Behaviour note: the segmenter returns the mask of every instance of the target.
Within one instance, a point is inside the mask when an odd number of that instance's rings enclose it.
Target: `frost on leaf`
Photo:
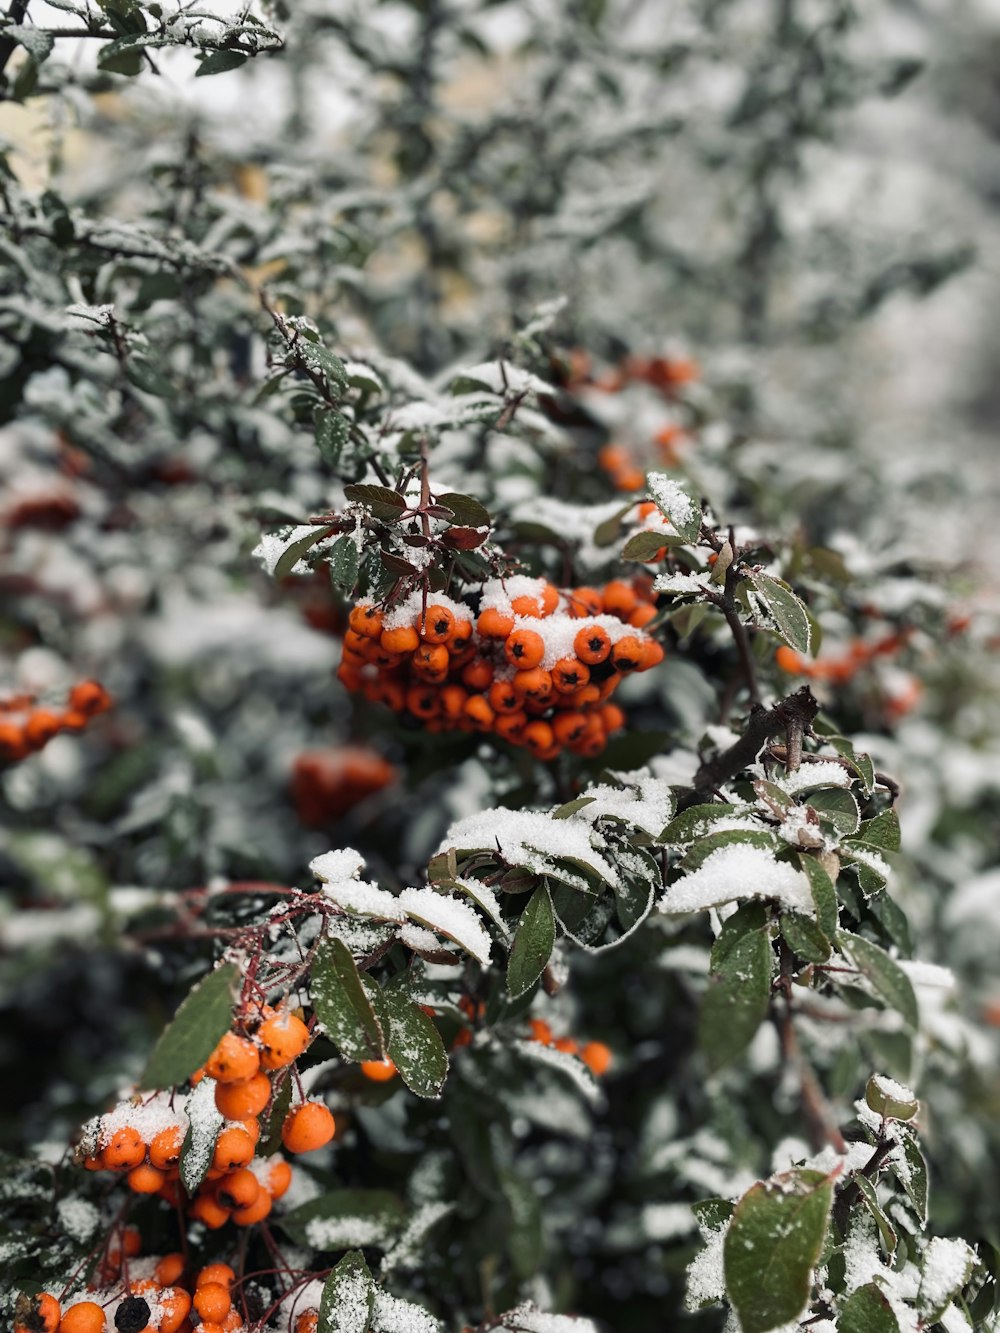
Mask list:
[[[466,903],[430,888],[407,888],[402,891],[396,901],[401,909],[413,920],[452,940],[483,965],[489,965],[491,941],[473,909]]]
[[[706,910],[728,902],[753,898],[772,899],[784,906],[811,917],[815,910],[808,881],[803,873],[789,864],[777,861],[769,851],[744,843],[734,843],[720,847],[710,853],[700,867],[670,884],[661,903],[661,911],[674,914]]]

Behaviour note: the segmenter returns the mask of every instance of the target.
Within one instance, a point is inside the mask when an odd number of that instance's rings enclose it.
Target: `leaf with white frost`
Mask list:
[[[473,909],[466,903],[456,898],[442,894],[431,888],[411,888],[403,889],[396,901],[399,906],[410,918],[451,939],[484,966],[489,964],[491,949],[491,939]]]

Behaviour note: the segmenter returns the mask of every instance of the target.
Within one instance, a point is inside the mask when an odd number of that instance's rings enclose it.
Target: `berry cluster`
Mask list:
[[[311,1033],[293,1012],[265,1009],[253,1035],[233,1030],[223,1036],[203,1067],[190,1077],[193,1089],[206,1078],[213,1080],[215,1109],[222,1119],[202,1181],[189,1200],[180,1179],[181,1154],[193,1112],[193,1092],[184,1097],[158,1093],[137,1096],[85,1125],[78,1156],[87,1169],[123,1172],[129,1188],[137,1194],[157,1195],[214,1231],[231,1221],[238,1226],[251,1226],[269,1215],[274,1201],[285,1193],[293,1180],[291,1166],[279,1156],[255,1157],[261,1131],[258,1118],[273,1098],[271,1075],[290,1066],[307,1047]],[[287,1151],[296,1155],[323,1147],[333,1136],[336,1122],[327,1107],[320,1102],[304,1101],[289,1110],[282,1121],[281,1138]]]
[[[83,730],[91,720],[111,707],[111,698],[102,685],[91,679],[74,684],[68,694],[65,708],[61,711],[36,707],[35,695],[18,694],[0,702],[0,761],[17,762],[40,750],[59,733],[64,731],[77,732]]]
[[[608,1072],[612,1063],[612,1052],[606,1044],[598,1041],[581,1042],[568,1036],[555,1037],[549,1023],[542,1019],[534,1018],[529,1020],[530,1040],[566,1053],[579,1056],[595,1076],[599,1077]]]
[[[397,772],[393,765],[371,748],[357,744],[333,748],[312,750],[301,753],[294,760],[291,783],[291,793],[300,822],[307,827],[319,827],[334,819],[340,818],[369,796],[383,789],[397,778]]]
[[[189,1333],[196,1322],[200,1333],[236,1333],[244,1327],[244,1317],[233,1303],[232,1289],[237,1275],[227,1263],[211,1263],[198,1270],[188,1284],[184,1279],[189,1266],[181,1252],[139,1259],[140,1237],[135,1227],[125,1227],[122,1248],[115,1253],[126,1258],[102,1267],[102,1287],[92,1285],[87,1289],[92,1299],[79,1300],[62,1310],[58,1299],[49,1293],[20,1299],[14,1333],[109,1333],[109,1321],[119,1333],[142,1333],[148,1329],[160,1333]],[[314,1333],[315,1321],[311,1330],[301,1314],[295,1325],[295,1333]]]
[[[609,700],[624,676],[649,669],[663,660],[663,648],[643,630],[657,614],[647,582],[614,580],[602,588],[580,587],[562,592],[544,579],[517,576],[483,584],[476,623],[469,607],[439,594],[425,606],[419,591],[387,612],[367,602],[353,608],[338,677],[347,688],[417,719],[431,732],[455,730],[495,734],[509,743],[526,748],[540,760],[554,760],[564,749],[588,757],[603,751],[609,734],[624,726],[624,713]]]

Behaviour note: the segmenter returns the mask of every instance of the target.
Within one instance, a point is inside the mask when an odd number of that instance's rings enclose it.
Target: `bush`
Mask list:
[[[340,14],[274,2],[227,15],[145,0],[64,0],[43,20],[14,0],[0,36],[4,96],[45,127],[45,170],[21,142],[0,163],[7,226],[1,326],[7,685],[0,707],[6,897],[0,913],[8,1103],[3,1119],[2,1308],[27,1333],[279,1329],[290,1333],[707,1328],[883,1333],[996,1328],[997,1211],[983,1180],[995,1143],[993,946],[996,643],[975,568],[942,559],[927,535],[971,500],[960,476],[929,449],[898,470],[831,375],[888,300],[926,296],[972,261],[971,247],[926,232],[802,223],[796,200],[824,174],[848,115],[907,86],[919,66],[885,46],[851,9],[703,4],[668,22],[656,6],[403,3]]]

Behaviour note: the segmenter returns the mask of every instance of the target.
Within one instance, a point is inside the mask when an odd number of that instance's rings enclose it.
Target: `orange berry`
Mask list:
[[[538,752],[548,751],[554,743],[554,735],[552,727],[546,722],[541,720],[535,720],[530,722],[525,726],[523,734],[523,742],[528,749],[539,757],[545,757]]]
[[[419,645],[420,639],[418,632],[413,626],[400,626],[392,629],[383,629],[379,641],[383,649],[390,653],[405,655],[413,653]]]
[[[545,653],[545,643],[542,637],[534,631],[525,629],[515,629],[508,636],[504,644],[504,650],[507,661],[517,668],[525,670],[541,665]]]
[[[601,593],[591,587],[583,586],[573,589],[568,595],[570,618],[579,619],[601,614],[603,607]]]
[[[243,1127],[225,1127],[218,1136],[213,1155],[213,1166],[225,1172],[231,1171],[248,1164],[253,1157],[255,1145],[250,1134]]]
[[[172,1252],[162,1257],[157,1264],[154,1273],[156,1279],[163,1287],[169,1287],[176,1283],[183,1273],[185,1268],[184,1256],[179,1252]]]
[[[215,1100],[217,1108],[227,1119],[242,1121],[259,1115],[266,1105],[271,1095],[271,1083],[266,1073],[259,1071],[250,1078],[242,1081],[225,1084],[218,1084],[215,1090]]]
[[[158,1295],[157,1302],[161,1312],[157,1333],[177,1333],[186,1319],[192,1307],[192,1297],[183,1287],[167,1284]]]
[[[383,614],[380,609],[370,604],[358,604],[352,610],[349,617],[350,628],[357,634],[363,637],[378,640],[382,632]]]
[[[495,715],[485,696],[481,694],[475,694],[468,697],[463,707],[463,715],[470,720],[475,730],[487,732],[492,729],[495,719]]]
[[[630,466],[615,473],[612,478],[615,489],[624,492],[630,492],[644,489],[646,484],[645,474],[638,467]]]
[[[62,728],[61,716],[49,710],[35,710],[28,718],[24,725],[24,740],[31,750],[38,750],[44,747]]]
[[[570,1037],[562,1037],[557,1039],[552,1043],[555,1049],[562,1052],[572,1054],[576,1054],[579,1049],[579,1043]]]
[[[608,443],[601,447],[597,455],[598,462],[602,469],[609,472],[617,471],[628,465],[629,460],[627,451],[622,444],[614,443]]]
[[[555,716],[551,724],[555,740],[562,745],[569,745],[580,738],[586,733],[587,723],[586,715],[578,711],[572,710]]]
[[[260,1063],[263,1069],[272,1070],[286,1067],[305,1051],[310,1041],[309,1028],[297,1016],[287,1011],[267,1020],[260,1026],[256,1036],[261,1048]]]
[[[58,1326],[60,1333],[104,1333],[107,1321],[104,1309],[94,1301],[80,1301],[67,1309],[63,1314]]]
[[[224,1322],[212,1321],[201,1321],[198,1326],[198,1333],[226,1333]]]
[[[193,1298],[193,1307],[202,1321],[220,1322],[232,1307],[232,1301],[228,1285],[216,1282],[205,1282],[198,1285]]]
[[[638,606],[638,598],[635,591],[631,585],[622,580],[611,580],[603,589],[602,598],[604,610],[609,613],[626,617]]]
[[[232,1032],[227,1032],[220,1040],[206,1062],[204,1067],[207,1075],[221,1084],[229,1084],[234,1082],[247,1080],[257,1073],[260,1063],[259,1053],[253,1042]]]
[[[511,609],[516,616],[535,618],[539,618],[543,615],[540,597],[524,594],[510,600]]]
[[[439,641],[423,642],[414,653],[412,659],[414,669],[424,678],[428,678],[432,676],[443,678],[447,673],[449,665],[449,655],[448,650],[444,643]]]
[[[529,1019],[529,1026],[531,1030],[531,1039],[544,1045],[551,1045],[553,1041],[553,1035],[550,1025],[544,1020],[537,1018]]]
[[[647,603],[639,606],[628,616],[627,623],[632,627],[641,629],[650,623],[658,614],[657,608],[651,604]]]
[[[606,660],[611,653],[611,641],[607,630],[600,626],[592,624],[583,627],[574,637],[574,650],[577,657],[585,664],[596,665]]]
[[[626,720],[625,714],[621,708],[614,704],[607,703],[602,706],[599,715],[605,731],[609,733],[623,728]]]
[[[776,650],[775,657],[776,665],[782,670],[790,674],[805,674],[806,664],[804,657],[786,645],[782,645]]]
[[[68,702],[69,708],[88,717],[94,716],[109,709],[111,705],[111,699],[104,687],[94,680],[86,680],[73,686],[69,693]]]
[[[234,1308],[226,1316],[221,1325],[223,1333],[236,1333],[236,1330],[243,1328],[244,1322],[241,1314],[238,1310]]]
[[[283,1196],[291,1185],[293,1174],[291,1164],[280,1158],[270,1166],[267,1176],[266,1187],[271,1197],[275,1200]]]
[[[328,1143],[334,1134],[335,1126],[334,1118],[327,1107],[319,1102],[305,1102],[290,1110],[282,1125],[282,1141],[289,1152],[299,1154],[316,1150]]]
[[[520,744],[527,721],[527,714],[522,710],[515,713],[502,714],[497,717],[494,726],[495,733],[511,744]]]
[[[441,699],[439,690],[432,684],[412,686],[406,693],[406,709],[419,719],[426,720],[437,716],[441,710]]]
[[[234,1209],[231,1216],[233,1223],[239,1226],[248,1226],[256,1224],[268,1216],[272,1207],[272,1199],[269,1193],[262,1189],[253,1203],[245,1207]]]
[[[294,1333],[317,1333],[318,1325],[318,1311],[315,1309],[309,1309],[301,1313],[296,1317],[294,1325]]]
[[[162,1171],[167,1171],[179,1164],[184,1136],[180,1125],[173,1125],[157,1132],[149,1143],[149,1160],[152,1166]]]
[[[247,1207],[255,1202],[261,1188],[260,1184],[252,1171],[244,1167],[228,1174],[219,1181],[215,1191],[217,1200],[225,1207],[235,1209]]]
[[[540,701],[548,700],[553,690],[553,681],[551,673],[542,667],[539,666],[525,670],[516,671],[512,684],[519,697]]]
[[[259,1121],[256,1117],[238,1118],[237,1123],[244,1128],[251,1138],[255,1147],[259,1142],[261,1134],[261,1129]]]
[[[231,1215],[231,1211],[221,1205],[208,1193],[200,1193],[192,1202],[189,1209],[189,1215],[194,1219],[200,1221],[211,1230],[218,1230],[227,1223]]]
[[[551,583],[545,582],[540,596],[541,610],[542,617],[546,617],[552,615],[558,607],[560,599],[560,595],[558,589]]]
[[[141,1234],[137,1226],[129,1225],[124,1228],[122,1235],[122,1246],[124,1254],[129,1257],[135,1257],[140,1254],[142,1246]]]
[[[236,1281],[236,1274],[232,1267],[224,1263],[213,1263],[202,1268],[197,1275],[195,1282],[196,1288],[206,1283],[220,1283],[228,1288]]]
[[[371,1081],[382,1082],[391,1080],[396,1075],[396,1067],[390,1059],[361,1062],[360,1066],[362,1074]]]
[[[515,621],[513,614],[490,607],[481,611],[477,619],[477,629],[480,636],[484,638],[492,638],[505,639],[513,629]]]
[[[157,1195],[174,1208],[181,1206],[185,1197],[181,1188],[178,1175],[171,1175],[166,1178]]]
[[[588,684],[590,677],[589,668],[576,657],[568,657],[560,659],[553,667],[551,674],[553,687],[560,693],[570,693]]]
[[[644,641],[636,636],[632,635],[626,635],[614,644],[611,651],[611,662],[620,673],[625,674],[638,669],[643,659],[644,649]]]
[[[580,1057],[596,1076],[601,1076],[610,1068],[612,1061],[612,1053],[609,1047],[602,1042],[592,1041],[585,1043],[580,1053]]]
[[[107,1169],[118,1171],[128,1171],[142,1163],[145,1157],[146,1147],[138,1131],[133,1126],[123,1126],[114,1132],[102,1152],[102,1162]]]
[[[461,716],[468,694],[462,686],[457,684],[449,684],[442,689],[440,695],[442,711],[445,718],[454,721]]]
[[[24,1329],[28,1333],[54,1333],[60,1323],[61,1309],[58,1300],[49,1293],[42,1293],[32,1299],[28,1298],[29,1309],[19,1320],[18,1329]]]
[[[126,1177],[129,1188],[134,1192],[140,1194],[157,1194],[166,1180],[165,1173],[151,1165],[143,1163],[130,1170]]]
[[[427,607],[426,615],[420,620],[419,627],[420,636],[427,644],[444,645],[452,636],[456,618],[451,610],[441,604],[433,604]]]
[[[494,674],[492,664],[478,657],[466,665],[462,672],[462,680],[464,685],[473,692],[481,692],[487,690],[492,682]]]
[[[642,672],[658,665],[664,660],[665,654],[663,647],[658,641],[651,639],[646,639],[643,643],[642,655],[637,669]]]

